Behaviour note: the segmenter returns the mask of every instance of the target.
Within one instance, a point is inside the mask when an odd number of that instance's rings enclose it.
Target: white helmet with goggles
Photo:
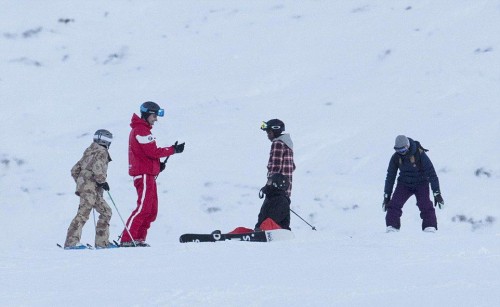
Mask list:
[[[112,141],[113,137],[112,133],[107,130],[103,129],[100,129],[96,131],[93,137],[94,142],[105,147],[109,149],[110,145]]]

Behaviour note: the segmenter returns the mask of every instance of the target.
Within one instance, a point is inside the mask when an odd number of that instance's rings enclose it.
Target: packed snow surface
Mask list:
[[[0,1],[0,138],[0,222],[2,233],[0,256],[0,304],[4,306],[500,306],[500,217],[498,196],[500,179],[500,0],[384,1],[221,1],[61,1]],[[160,146],[186,141],[186,151],[169,159],[166,170],[158,176],[159,214],[148,235],[149,248],[65,251],[55,245],[64,242],[68,225],[79,207],[70,170],[90,143],[94,132],[102,127],[114,133],[108,177],[114,203],[105,195],[114,213],[110,224],[111,239],[116,239],[124,228],[118,212],[125,220],[136,206],[136,192],[128,173],[128,140],[130,118],[147,99],[159,103],[167,113],[152,129]],[[292,213],[293,240],[270,243],[226,242],[199,244],[179,244],[179,235],[189,232],[229,231],[238,226],[254,227],[261,204],[257,191],[265,184],[270,142],[259,128],[261,121],[282,118],[294,142],[295,164],[292,209],[315,228],[317,232]],[[438,174],[446,207],[437,211],[439,231],[435,233],[421,232],[421,220],[413,197],[405,204],[400,233],[385,233],[385,215],[381,208],[385,176],[395,137],[401,133],[420,141],[425,146]],[[82,242],[94,244],[94,220],[92,214],[83,231]]]

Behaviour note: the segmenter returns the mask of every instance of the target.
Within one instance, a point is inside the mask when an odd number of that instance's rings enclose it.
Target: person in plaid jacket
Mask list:
[[[267,175],[268,180],[266,185],[270,185],[271,181],[270,179],[273,174],[279,173],[287,177],[289,184],[285,194],[289,197],[291,196],[292,182],[292,174],[296,167],[293,158],[293,143],[289,134],[284,134],[285,128],[284,122],[278,119],[273,119],[262,123],[261,129],[267,133],[268,139],[272,142],[269,159],[267,167],[268,170]]]

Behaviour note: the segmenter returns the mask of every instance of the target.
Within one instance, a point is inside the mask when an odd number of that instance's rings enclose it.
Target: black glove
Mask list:
[[[385,212],[386,212],[388,207],[389,207],[390,197],[388,194],[384,194],[384,198],[383,202],[382,207],[384,211]]]
[[[185,143],[184,142],[180,144],[177,144],[177,142],[171,147],[174,147],[175,153],[182,153],[184,150]]]
[[[102,183],[97,183],[97,186],[100,187],[106,191],[109,191],[110,189],[109,184],[106,182]]]
[[[165,171],[166,166],[166,162],[160,162],[160,171],[161,173],[164,169]]]
[[[444,201],[442,197],[440,192],[438,191],[437,191],[433,193],[434,195],[434,204],[435,208],[437,205],[441,210],[444,205]]]
[[[264,195],[267,194],[268,194],[270,187],[271,186],[266,184],[265,186],[260,189],[259,193],[259,197],[260,199],[264,198]]]

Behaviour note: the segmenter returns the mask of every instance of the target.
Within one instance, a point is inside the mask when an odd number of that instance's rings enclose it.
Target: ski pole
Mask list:
[[[107,191],[108,195],[110,198],[121,220],[127,232],[131,239],[133,244],[134,244],[134,247],[136,247],[136,244],[131,234],[122,217],[111,195],[109,191]]]
[[[163,163],[166,164],[168,160],[170,157],[171,156],[167,156],[164,160]],[[178,143],[178,142],[177,140],[173,146],[175,147]],[[159,174],[155,176],[155,181],[159,175]]]
[[[296,215],[297,216],[308,225],[313,229],[311,230],[315,230],[316,232],[316,228],[310,224],[306,221],[294,211],[290,208],[290,211]]]
[[[165,164],[166,164],[170,156],[168,156],[168,158],[167,156],[163,162]],[[159,174],[155,176],[155,180],[158,178]]]
[[[95,210],[96,209],[92,208],[93,215],[94,225],[97,232],[96,219],[95,214]]]
[[[167,156],[163,162],[165,165],[167,162],[170,157],[171,156]],[[173,146],[175,149],[176,145],[177,147],[178,141],[176,141]]]
[[[162,162],[166,164],[168,160],[170,157],[171,156],[167,156],[164,161],[165,162]],[[176,145],[177,147],[178,141],[176,141],[173,146],[175,149]]]

